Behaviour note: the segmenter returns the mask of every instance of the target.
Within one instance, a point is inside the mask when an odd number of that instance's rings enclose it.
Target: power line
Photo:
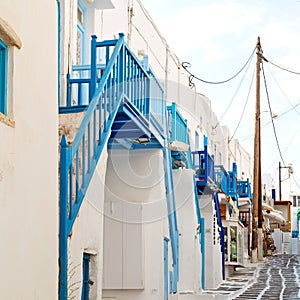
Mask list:
[[[295,176],[293,176],[294,183],[295,183],[299,190],[300,190],[300,187],[297,181],[296,180]]]
[[[220,123],[225,115],[229,109],[235,98],[240,88],[247,73],[250,66],[250,63],[249,63],[240,82],[233,96],[224,112],[221,117],[218,121],[216,125],[212,128],[214,129],[217,128],[217,127]],[[252,54],[251,61],[253,56]]]
[[[194,79],[198,80],[204,83],[211,84],[221,84],[226,83],[230,81],[239,75],[245,68],[252,58],[255,52],[256,47],[254,49],[250,56],[246,62],[243,66],[236,74],[229,78],[225,80],[219,81],[208,81],[200,78],[191,73],[187,68],[192,66],[191,65],[189,62],[182,62],[182,66],[189,75],[189,78],[190,84],[193,84],[192,81]]]
[[[287,150],[288,150],[292,143],[295,138],[300,130],[300,126],[297,131],[294,134],[290,140],[286,147],[283,151],[284,154]],[[278,163],[278,158],[276,158],[268,167],[267,169],[269,169],[276,163]]]
[[[230,143],[238,129],[240,125],[242,119],[244,115],[246,108],[249,98],[249,97],[251,90],[253,82],[255,71],[255,69],[254,69],[250,85],[248,93],[244,107],[238,123],[236,128],[235,128],[234,132],[228,142],[229,143]]]
[[[264,58],[266,57],[262,55],[262,57],[261,55],[262,59],[271,64],[282,70],[286,71],[290,73],[297,74],[295,75],[300,75],[300,72],[294,71],[286,67],[280,66],[280,65],[273,62],[266,58]]]
[[[271,119],[273,127],[274,134],[276,141],[277,146],[282,162],[285,164],[281,151],[279,144],[278,138],[277,135],[273,118],[272,110],[271,108],[269,95],[267,87],[266,79],[264,69],[264,65],[262,61],[262,69],[263,73],[264,81],[266,92],[268,103]]]
[[[278,82],[276,78],[270,68],[268,64],[269,73],[270,72],[275,82],[282,93],[283,95],[291,106],[293,106],[293,104],[289,99],[286,94],[281,87]],[[295,109],[295,110],[300,117],[300,112],[299,114],[298,110]],[[294,105],[294,108],[298,105],[298,103],[295,107]]]
[[[280,114],[281,115],[276,116],[276,119],[278,119],[289,112],[293,110],[297,111],[295,108],[300,105],[300,102],[298,102],[298,103],[289,109]],[[266,126],[272,122],[270,121],[265,124],[262,126]],[[273,118],[275,118],[274,116]]]

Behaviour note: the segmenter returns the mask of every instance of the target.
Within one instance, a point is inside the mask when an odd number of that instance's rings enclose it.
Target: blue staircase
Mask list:
[[[78,71],[76,76],[68,75],[67,98],[66,103],[61,103],[59,109],[60,114],[83,112],[85,113],[72,145],[68,145],[66,135],[62,135],[60,154],[60,221],[59,244],[59,264],[60,268],[59,281],[59,300],[68,300],[68,239],[104,147],[116,145],[130,149],[148,146],[162,149],[164,154],[165,179],[169,226],[173,266],[173,283],[169,290],[173,293],[177,292],[178,270],[178,232],[176,214],[176,206],[173,191],[171,156],[168,149],[166,111],[166,105],[163,89],[151,71],[146,69],[126,45],[124,41],[124,35],[120,34],[120,39],[98,42],[96,36],[92,36],[91,47],[91,64],[87,66],[77,66],[72,69]],[[105,64],[100,63],[104,60]]]

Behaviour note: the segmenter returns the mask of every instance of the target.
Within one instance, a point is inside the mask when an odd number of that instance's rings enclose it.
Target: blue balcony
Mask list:
[[[228,180],[229,176],[227,171],[225,169],[223,165],[215,165],[214,169],[215,169],[216,182],[217,186],[221,192],[222,192],[226,195],[228,195]]]
[[[192,168],[192,164],[191,153],[190,149],[188,132],[187,121],[188,120],[184,119],[177,109],[175,103],[172,103],[172,105],[167,107],[167,114],[168,130],[169,140],[172,158],[172,165],[174,169],[182,167]]]
[[[246,197],[252,200],[251,184],[250,183],[249,179],[248,179],[244,181],[238,181],[238,186],[237,191],[238,189],[238,195],[240,198],[244,198]]]
[[[238,199],[237,182],[237,167],[236,163],[233,163],[232,170],[233,171],[228,171],[228,196],[230,196],[233,200],[237,201]]]
[[[207,146],[204,146],[204,150],[192,152],[193,162],[194,168],[196,172],[196,182],[197,186],[198,194],[203,194],[210,193],[214,192],[218,190],[215,177],[214,162],[213,158],[208,154],[207,150]]]

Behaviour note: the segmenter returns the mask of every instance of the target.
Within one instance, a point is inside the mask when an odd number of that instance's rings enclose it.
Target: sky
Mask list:
[[[181,61],[190,63],[189,71],[197,77],[209,81],[221,81],[229,78],[239,71],[251,55],[256,45],[257,37],[260,36],[263,55],[271,61],[292,71],[300,72],[300,0],[238,0],[234,1],[222,0],[215,1],[197,0],[141,0],[171,48]],[[290,73],[264,61],[263,65],[265,77],[261,71],[261,112],[262,173],[269,173],[273,179],[273,183],[278,191],[279,160],[284,167],[292,163],[294,174],[288,179],[287,168],[281,168],[283,198],[287,199],[289,192],[300,192],[300,75]],[[194,80],[198,92],[205,94],[212,101],[212,106],[222,124],[228,126],[231,132],[248,152],[253,156],[255,96],[255,77],[251,86],[252,77],[255,71],[256,55],[254,55],[248,67],[238,77],[226,84],[214,85],[207,84]],[[277,142],[271,120],[268,98],[272,112],[277,118],[273,119]]]

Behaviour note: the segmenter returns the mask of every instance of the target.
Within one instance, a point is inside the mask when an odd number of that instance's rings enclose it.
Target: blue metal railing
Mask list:
[[[228,171],[228,195],[234,200],[238,200],[237,185],[237,167],[236,163],[233,163],[232,170],[233,171]]]
[[[215,169],[216,183],[219,189],[226,195],[228,195],[228,173],[225,169],[223,165],[215,165],[214,168]]]
[[[251,184],[249,180],[249,179],[245,180],[242,180],[238,181],[237,186],[238,196],[242,198],[243,197],[247,197],[251,199],[252,199]]]
[[[186,144],[189,145],[188,151],[184,152],[174,151],[172,151],[172,156],[175,160],[179,160],[183,161],[186,165],[187,168],[191,168],[193,167],[192,162],[190,146],[189,137],[188,131],[187,120],[183,118],[181,114],[179,112],[176,107],[176,103],[172,103],[172,105],[167,107],[168,121],[168,131],[170,144],[171,143],[175,141],[178,141]]]
[[[176,108],[176,103],[172,103],[172,105],[167,107],[168,115],[169,122],[168,127],[170,138],[170,142],[172,142],[176,140],[184,143],[188,144],[188,133],[187,120],[183,118]]]
[[[114,97],[116,87],[122,90],[125,96],[140,112],[147,120],[156,126],[157,130],[164,135],[166,111],[166,103],[164,99],[164,91],[158,80],[154,76],[152,70],[146,70],[142,64],[124,42],[123,34],[120,34],[120,39],[100,42],[96,41],[96,35],[92,36],[91,47],[91,65],[73,66],[72,77],[69,73],[67,79],[67,99],[65,104],[60,103],[59,107],[60,113],[71,113],[85,110],[91,101],[97,88],[107,79],[108,83],[105,90],[107,98]],[[122,49],[122,54],[116,57],[117,63],[113,66],[108,78],[102,79],[107,73],[105,72],[113,56],[117,42]],[[117,65],[122,66],[118,69]]]
[[[214,162],[213,158],[208,154],[207,149],[207,145],[206,147],[205,145],[204,150],[192,152],[194,169],[196,170],[196,176],[198,180],[199,185],[203,186],[203,187],[207,185],[210,181],[215,183],[215,179]]]

